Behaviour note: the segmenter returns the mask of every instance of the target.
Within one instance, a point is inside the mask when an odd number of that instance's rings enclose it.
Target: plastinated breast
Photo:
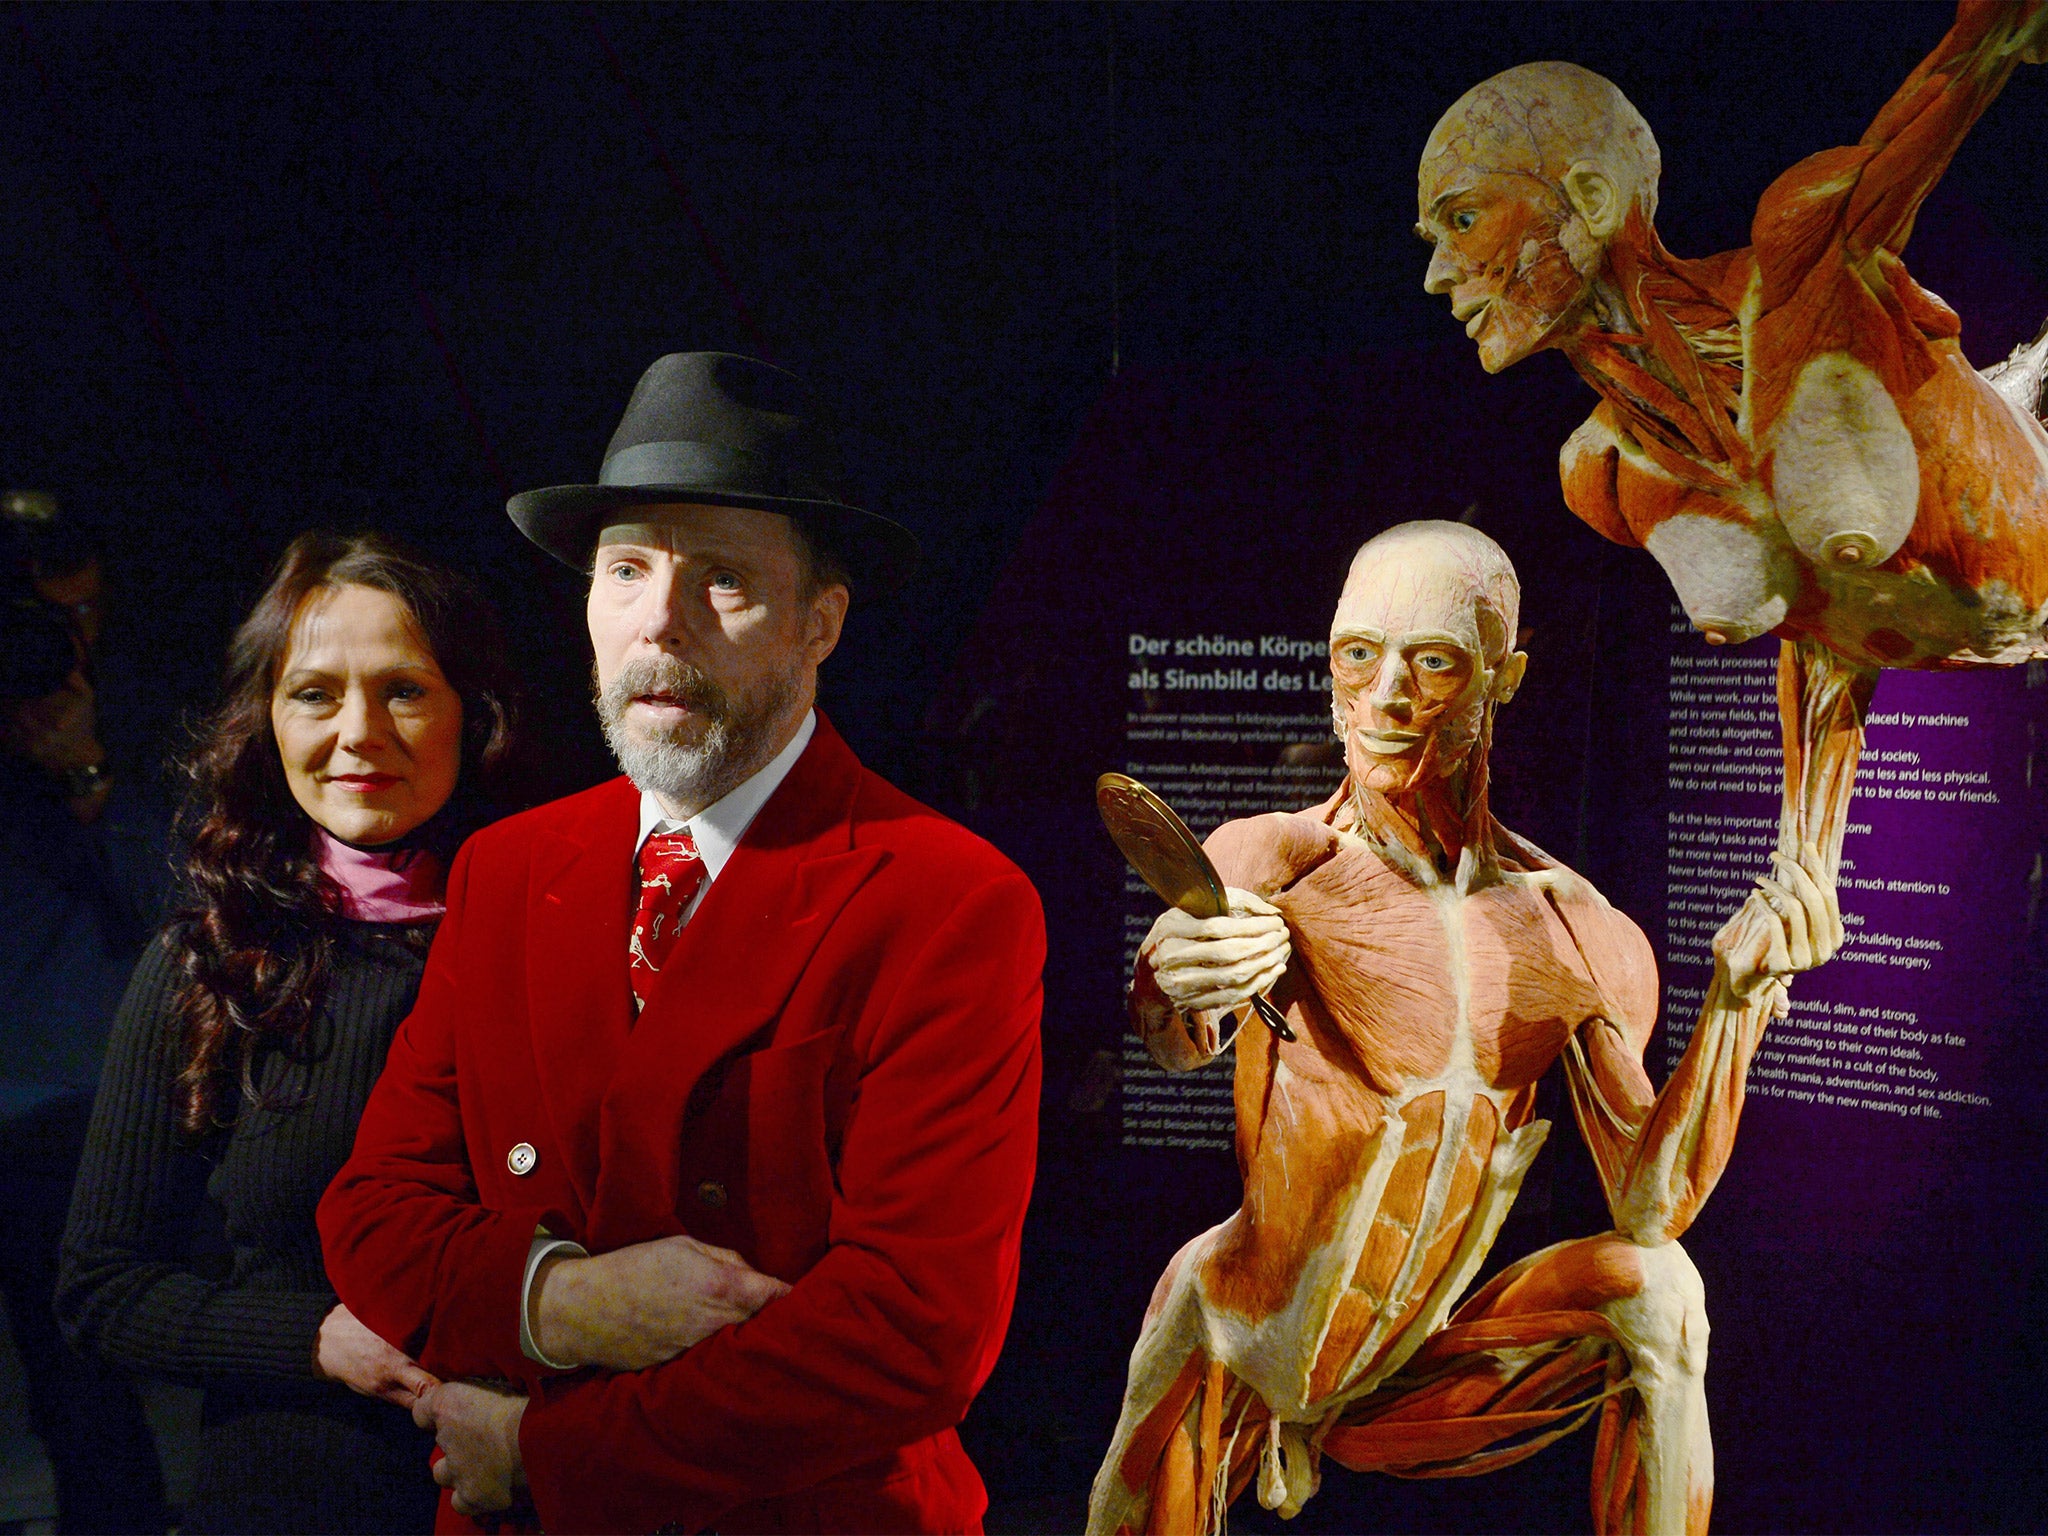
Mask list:
[[[1797,556],[1779,527],[1771,522],[1747,523],[1694,511],[1669,516],[1650,530],[1643,542],[1664,570],[1694,627],[1719,634],[1729,643],[1740,643],[1775,629],[1785,619],[1801,586]]]
[[[1918,453],[1897,404],[1875,373],[1847,353],[1816,356],[1803,366],[1785,409],[1771,431],[1773,497],[1778,516],[1796,549],[1819,568],[1869,568],[1892,557],[1911,533],[1921,492]]]

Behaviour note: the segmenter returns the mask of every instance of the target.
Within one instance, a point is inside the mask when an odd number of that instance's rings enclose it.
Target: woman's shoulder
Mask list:
[[[396,973],[416,977],[424,969],[425,958],[438,922],[432,921],[405,923],[340,920],[334,927],[333,963],[338,971],[359,970]]]
[[[176,1008],[181,993],[194,976],[212,974],[221,958],[204,943],[203,919],[184,912],[164,924],[145,947],[132,974],[123,1008],[124,1015],[164,1015]],[[402,979],[415,981],[423,967],[434,924],[369,923],[335,920],[321,926],[329,939],[328,970],[330,981],[339,974],[395,973]],[[279,939],[287,949],[295,947],[280,934]]]
[[[187,975],[188,925],[175,921],[165,924],[143,948],[137,960],[112,1025],[105,1075],[118,1075],[117,1064],[148,1073],[152,1081],[165,1070],[179,1048],[184,1032],[179,1017],[180,994]]]
[[[179,915],[164,923],[142,949],[133,972],[130,987],[131,998],[141,986],[154,991],[173,990],[186,975],[185,959],[193,951],[196,922],[188,916]]]

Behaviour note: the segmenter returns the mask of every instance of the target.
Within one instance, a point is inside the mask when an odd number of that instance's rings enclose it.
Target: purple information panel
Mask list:
[[[1793,982],[1790,1016],[1769,1028],[1752,1065],[1735,1159],[1685,1244],[1706,1278],[1714,1335],[1710,1383],[1724,1528],[1983,1529],[2025,1525],[2041,1494],[2023,1449],[2039,1442],[2042,1193],[2043,1013],[2041,743],[2048,738],[2048,670],[2038,666],[1962,672],[1884,674],[1875,693],[1837,882],[1848,939],[1830,964]],[[1712,966],[1712,938],[1770,864],[1782,792],[1775,640],[1724,651],[1706,646],[1662,593],[1653,610],[1669,615],[1662,681],[1663,793],[1646,797],[1628,855],[1644,853],[1660,823],[1663,847],[1663,1023],[1650,1066],[1660,1079],[1684,1052]],[[1655,894],[1636,888],[1631,909],[1648,924]]]
[[[1993,1038],[2018,1022],[2002,1016],[2035,922],[2040,891],[2034,753],[2041,717],[2043,668],[1967,673],[1887,673],[1879,685],[1851,807],[1838,887],[1848,936],[1834,962],[1794,985],[1791,1017],[1770,1030],[1751,1070],[1751,1096],[1815,1112],[1974,1123],[1999,1091],[1991,1072]],[[1714,934],[1768,867],[1777,832],[1781,750],[1775,687],[1776,641],[1723,652],[1704,647],[1675,608],[1667,687],[1665,1066],[1676,1065],[1700,1005]]]

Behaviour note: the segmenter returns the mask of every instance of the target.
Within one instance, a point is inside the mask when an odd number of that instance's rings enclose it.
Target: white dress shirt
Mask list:
[[[757,815],[788,775],[816,732],[815,710],[808,711],[791,740],[766,765],[710,806],[687,819],[670,818],[653,792],[642,789],[638,833],[631,853],[636,865],[639,850],[651,835],[688,829],[705,867],[705,878],[683,913],[685,924],[693,916]],[[534,1277],[543,1259],[557,1251],[587,1258],[587,1251],[574,1242],[537,1230],[524,1271],[520,1303],[520,1341],[522,1352],[537,1363],[556,1369],[566,1369],[542,1355],[531,1331]],[[629,962],[623,952],[619,957],[622,967]]]
[[[761,808],[780,786],[813,737],[816,725],[815,711],[808,711],[790,742],[761,769],[710,806],[691,817],[679,820],[669,817],[652,791],[642,790],[638,833],[633,850],[634,859],[650,835],[688,829],[705,867],[705,879],[683,914],[685,923],[694,914]]]

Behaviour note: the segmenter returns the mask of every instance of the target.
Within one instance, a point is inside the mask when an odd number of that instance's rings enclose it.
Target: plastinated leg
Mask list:
[[[1520,1261],[1473,1295],[1395,1378],[1339,1415],[1323,1437],[1320,1449],[1343,1466],[1409,1477],[1469,1477],[1521,1461],[1599,1414],[1601,1422],[1592,1487],[1595,1530],[1659,1536],[1695,1536],[1705,1530],[1712,1494],[1712,1456],[1704,1395],[1707,1329],[1699,1277],[1676,1242],[1646,1249],[1615,1233],[1551,1247]]]
[[[1091,1499],[1088,1531],[1112,1536],[1197,1536],[1224,1531],[1228,1506],[1262,1468],[1261,1454],[1273,1440],[1262,1481],[1261,1498],[1280,1489],[1268,1502],[1291,1517],[1314,1488],[1311,1456],[1299,1428],[1285,1441],[1293,1463],[1282,1467],[1279,1436],[1269,1434],[1269,1414],[1257,1394],[1199,1349],[1190,1352],[1168,1387],[1147,1405],[1126,1394],[1125,1415],[1110,1456],[1098,1474]]]
[[[1595,1531],[1651,1536],[1705,1536],[1712,1507],[1713,1454],[1704,1382],[1709,1334],[1700,1275],[1676,1242],[1635,1250],[1644,1269],[1643,1287],[1636,1295],[1606,1304],[1601,1310],[1614,1323],[1628,1361],[1628,1390],[1609,1399],[1602,1412],[1592,1486]]]
[[[1188,1281],[1210,1234],[1202,1234],[1173,1258],[1156,1286],[1132,1360],[1120,1421],[1091,1493],[1087,1530],[1094,1536],[1194,1536],[1222,1529],[1227,1505],[1250,1477],[1268,1415],[1262,1400],[1205,1349],[1201,1300]]]

